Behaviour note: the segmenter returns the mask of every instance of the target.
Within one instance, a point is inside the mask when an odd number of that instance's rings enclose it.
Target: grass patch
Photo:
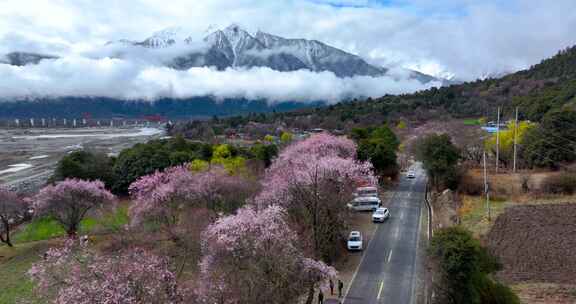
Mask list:
[[[98,223],[99,227],[108,231],[117,231],[121,229],[129,223],[128,209],[128,205],[121,205],[114,211],[116,212],[111,212],[106,214],[102,217],[100,219]]]
[[[64,229],[54,220],[50,218],[45,217],[36,219],[26,225],[21,229],[15,232],[13,236],[14,243],[22,243],[49,239],[61,236],[65,234]]]
[[[33,290],[34,285],[30,280],[26,273],[30,268],[32,264],[40,259],[40,255],[48,249],[52,245],[48,242],[41,242],[39,243],[29,243],[18,245],[12,248],[5,246],[0,246],[0,303],[44,303],[46,302],[35,297]]]
[[[34,285],[30,280],[26,273],[48,248],[61,244],[61,240],[53,239],[65,235],[65,231],[55,220],[46,217],[36,219],[15,231],[13,235],[14,247],[0,245],[0,304],[17,303],[28,303],[32,304],[46,303],[46,299],[38,299],[33,292]],[[80,234],[91,233],[107,233],[117,231],[129,222],[128,208],[126,204],[118,206],[115,211],[107,212],[97,217],[88,217],[81,222]],[[100,235],[104,239],[108,235]]]
[[[59,224],[56,220],[47,217],[35,219],[14,233],[13,237],[14,243],[23,243],[50,239],[63,236],[66,234],[64,229]],[[88,217],[81,221],[79,234],[89,234],[101,232],[117,231],[129,222],[127,206],[120,206],[113,212],[108,212],[99,217]]]
[[[481,123],[480,119],[473,118],[471,119],[465,119],[463,120],[463,124],[467,126],[480,126],[481,124]]]
[[[474,236],[478,237],[487,234],[496,218],[503,213],[506,207],[511,204],[502,199],[491,200],[490,203],[491,219],[489,222],[486,209],[486,202],[484,198],[480,197],[467,196],[463,195],[462,198],[462,205],[459,210],[459,214],[461,219],[461,225],[473,232]]]

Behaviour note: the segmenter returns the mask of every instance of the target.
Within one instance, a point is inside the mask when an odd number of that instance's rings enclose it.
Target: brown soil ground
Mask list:
[[[560,174],[560,172],[556,172],[544,171],[540,172],[528,171],[521,171],[518,173],[504,172],[499,174],[489,173],[488,176],[488,180],[491,186],[492,195],[516,198],[519,194],[524,194],[522,190],[522,178],[528,178],[528,188],[532,195],[541,193],[543,191],[542,186],[543,181],[548,177]],[[465,179],[467,183],[472,183],[474,189],[477,188],[483,190],[483,171],[480,169],[470,169],[466,174]]]
[[[515,206],[507,208],[505,212],[497,218],[487,238],[487,244],[490,251],[499,257],[504,266],[503,270],[499,273],[499,277],[510,283],[531,282],[542,282],[562,284],[574,284],[576,280],[576,255],[573,250],[576,246],[576,204],[559,204],[555,205],[545,205]]]
[[[532,304],[576,304],[576,285],[558,284],[520,284],[513,287],[513,288],[520,297],[521,303]]]

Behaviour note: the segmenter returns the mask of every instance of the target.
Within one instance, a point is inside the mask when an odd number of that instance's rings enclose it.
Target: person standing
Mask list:
[[[334,283],[332,279],[330,279],[329,282],[330,291],[330,295],[333,296],[334,294]]]
[[[343,294],[342,294],[344,286],[344,284],[339,278],[338,280],[338,284],[339,298],[342,298]]]
[[[322,291],[320,288],[318,296],[318,304],[323,304],[324,302],[324,296]]]

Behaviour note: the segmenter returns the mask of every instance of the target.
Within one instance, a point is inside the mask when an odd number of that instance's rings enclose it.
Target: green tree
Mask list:
[[[274,137],[270,135],[266,135],[263,140],[266,142],[271,143],[274,141]]]
[[[501,162],[507,167],[513,159],[514,148],[515,126],[515,122],[509,122],[507,129],[499,132],[499,140],[496,134],[491,135],[486,141],[484,145],[486,150],[490,151],[496,156],[496,144],[498,139],[499,145],[499,157]],[[518,124],[517,135],[517,145],[524,145],[524,139],[527,133],[534,125],[534,124],[527,121],[523,121]]]
[[[293,139],[293,134],[289,132],[283,132],[281,135],[280,139],[282,143],[282,144],[286,144],[290,143]]]
[[[216,164],[221,165],[231,174],[236,174],[245,171],[246,167],[246,158],[238,155],[240,151],[226,144],[222,144],[215,147],[213,152],[213,156],[211,162],[212,164]]]
[[[232,152],[230,146],[226,144],[222,144],[214,147],[212,158],[212,160],[215,160],[228,158],[232,156]]]
[[[115,181],[113,171],[114,160],[103,153],[87,151],[75,151],[63,157],[58,163],[54,173],[49,180],[51,182],[61,181],[70,178],[76,178],[86,180],[99,180],[105,183],[106,187],[111,187]]]
[[[482,303],[507,304],[515,304],[520,302],[517,296],[507,287],[492,279],[489,274],[499,270],[501,266],[495,257],[491,256],[478,240],[474,239],[470,232],[461,227],[450,227],[441,229],[433,236],[429,249],[429,255],[433,263],[438,266],[435,273],[440,279],[436,284],[438,301],[442,303],[461,304],[478,304]]]
[[[374,128],[356,128],[352,130],[351,137],[358,143],[357,156],[358,160],[370,160],[377,174],[383,176],[393,176],[397,175],[398,171],[397,157],[396,153],[399,147],[399,140],[389,127],[385,126]]]
[[[353,128],[351,131],[350,137],[357,142],[358,142],[361,140],[369,138],[370,134],[370,129],[368,128]]]
[[[576,111],[568,109],[551,112],[545,115],[541,123],[528,131],[525,136],[523,144],[521,148],[521,155],[529,167],[545,167],[558,168],[564,162],[572,162],[576,161]]]
[[[456,178],[458,162],[460,158],[460,153],[457,147],[452,143],[449,135],[445,134],[440,135],[436,134],[432,134],[427,136],[420,141],[417,146],[417,157],[422,163],[435,188],[439,189],[441,185],[444,186],[451,183],[452,179]]]
[[[169,154],[169,156],[171,165],[174,166],[179,165],[192,161],[195,157],[194,155],[186,151],[175,151]]]
[[[194,172],[201,172],[207,170],[209,167],[209,162],[199,159],[194,159],[189,165],[189,169]]]
[[[116,161],[113,169],[116,179],[113,189],[115,193],[123,194],[127,194],[129,185],[140,177],[171,166],[170,153],[161,141],[152,141],[145,144],[138,144],[131,148],[123,150],[118,157]]]
[[[272,161],[278,154],[278,148],[276,145],[272,144],[254,144],[256,145],[252,146],[251,151],[255,158],[262,161],[264,163],[265,167],[269,167],[271,165]]]

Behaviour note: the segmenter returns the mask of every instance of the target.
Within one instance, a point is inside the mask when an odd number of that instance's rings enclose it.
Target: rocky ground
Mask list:
[[[0,129],[0,184],[6,184],[10,187],[25,191],[33,191],[43,184],[52,173],[59,159],[70,152],[81,149],[89,149],[101,151],[110,154],[114,154],[139,142],[144,142],[152,138],[157,138],[163,136],[163,131],[157,128],[127,127],[125,128],[84,128],[66,129],[62,128],[54,129],[43,128],[33,129]]]

